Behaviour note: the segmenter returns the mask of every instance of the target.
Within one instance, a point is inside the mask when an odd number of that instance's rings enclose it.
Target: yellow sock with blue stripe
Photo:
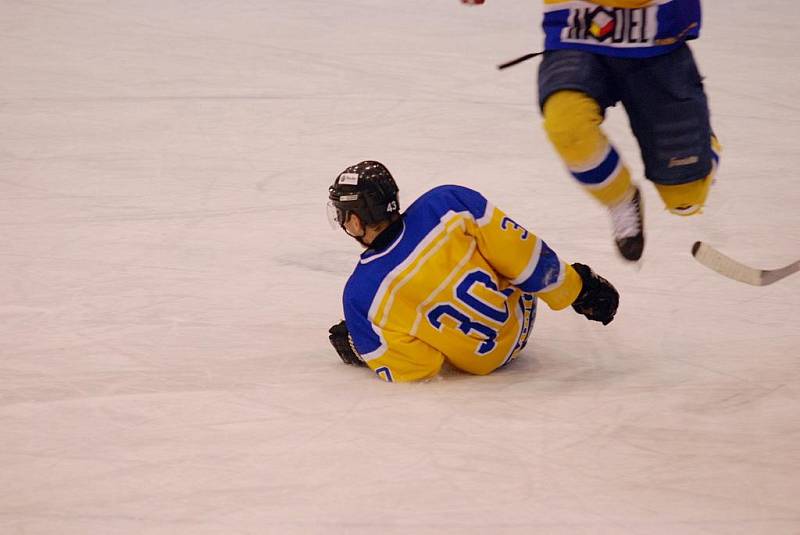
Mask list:
[[[600,127],[603,117],[599,104],[583,92],[568,90],[563,90],[555,93],[547,99],[543,110],[545,131],[570,172],[586,191],[606,206],[612,206],[621,201],[630,192],[632,184],[629,170],[622,161],[618,152],[610,143]]]

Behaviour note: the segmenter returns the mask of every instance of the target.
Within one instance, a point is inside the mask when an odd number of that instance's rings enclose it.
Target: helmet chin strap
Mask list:
[[[365,248],[369,248],[370,244],[366,243],[363,238],[366,234],[366,229],[367,228],[363,227],[361,235],[357,235],[351,234],[343,224],[341,224],[342,229],[350,236],[356,240]]]
[[[364,241],[364,237],[367,231],[363,231],[361,235],[357,236],[353,235],[348,232],[348,236],[349,235],[355,239],[365,248],[369,248],[371,244],[369,244]]]

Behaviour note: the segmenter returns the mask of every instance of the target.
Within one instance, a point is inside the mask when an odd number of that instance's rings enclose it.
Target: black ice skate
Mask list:
[[[643,220],[641,199],[639,190],[636,186],[632,186],[631,190],[623,200],[609,208],[612,219],[615,241],[621,255],[627,260],[636,261],[641,258],[644,246]]]

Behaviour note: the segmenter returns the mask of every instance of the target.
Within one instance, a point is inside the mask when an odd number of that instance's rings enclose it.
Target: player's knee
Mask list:
[[[589,152],[595,150],[597,145],[606,142],[599,127],[603,119],[600,107],[596,101],[584,93],[570,90],[563,90],[555,93],[548,98],[543,107],[544,128],[550,140],[560,152],[572,152],[583,147]]]

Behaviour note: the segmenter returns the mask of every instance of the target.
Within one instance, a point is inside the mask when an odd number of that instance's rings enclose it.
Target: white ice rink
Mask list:
[[[800,11],[795,0],[706,1],[703,37],[693,45],[711,102],[714,126],[724,146],[722,167],[704,216],[683,219],[666,214],[652,184],[644,183],[648,239],[644,262],[634,268],[615,256],[607,214],[571,181],[544,135],[536,107],[535,60],[499,73],[494,65],[541,47],[539,0],[491,0],[483,7],[464,7],[456,0],[230,0],[0,0],[0,533],[5,534],[518,534],[800,534],[800,274],[761,289],[728,280],[697,264],[688,253],[694,240],[705,240],[742,261],[770,269],[800,259]],[[476,188],[569,259],[590,264],[614,282],[623,294],[618,317],[608,328],[542,306],[529,347],[512,366],[484,378],[451,372],[427,384],[391,385],[341,363],[327,341],[327,328],[341,317],[340,292],[361,248],[325,221],[326,188],[341,169],[362,159],[379,159],[395,174],[405,205],[434,184],[458,183]],[[622,109],[611,110],[606,127],[638,177],[643,169]]]

